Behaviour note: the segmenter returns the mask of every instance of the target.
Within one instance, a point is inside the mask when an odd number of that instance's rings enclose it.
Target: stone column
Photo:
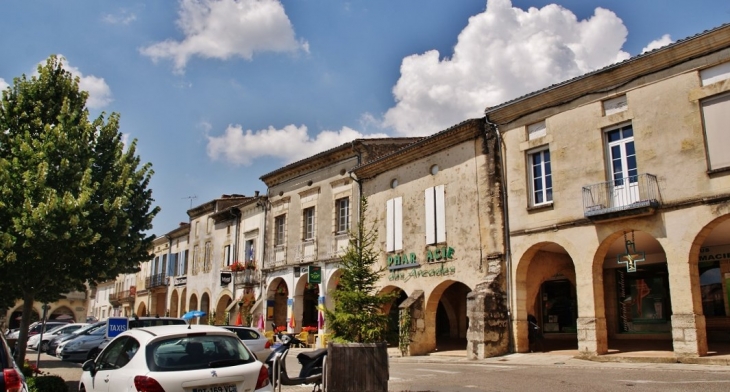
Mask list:
[[[594,356],[604,354],[608,351],[604,296],[602,260],[575,264],[576,276],[576,290],[578,305],[577,334],[580,356]],[[590,256],[584,260],[593,260]]]
[[[687,257],[691,243],[684,244],[680,240],[679,243],[669,244],[662,244],[666,251],[669,274],[669,282],[672,310],[671,320],[672,324],[672,334],[674,353],[679,357],[695,357],[707,355],[707,338],[705,324],[705,318],[702,314],[701,299],[698,265],[689,261]]]
[[[469,319],[469,328],[467,332],[467,358],[472,359],[481,359],[506,354],[509,350],[509,319],[506,298],[498,279],[490,283],[479,283],[474,290],[467,295],[467,315]]]

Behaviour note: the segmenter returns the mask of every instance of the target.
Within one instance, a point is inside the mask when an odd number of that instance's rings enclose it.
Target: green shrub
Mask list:
[[[64,379],[58,376],[52,375],[42,376],[28,378],[26,381],[30,392],[69,392],[69,390]]]

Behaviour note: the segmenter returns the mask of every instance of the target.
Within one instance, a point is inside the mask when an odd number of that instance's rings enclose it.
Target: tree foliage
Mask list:
[[[367,226],[365,219],[365,213],[367,209],[367,200],[362,198],[359,205],[360,218],[355,229],[349,233],[349,243],[345,253],[340,259],[342,273],[337,288],[331,292],[335,303],[334,310],[324,309],[328,331],[332,333],[333,339],[339,341],[361,343],[371,343],[385,341],[385,336],[388,326],[389,316],[383,312],[383,308],[394,301],[394,294],[376,294],[376,285],[385,269],[378,265],[378,254],[375,247],[378,236],[377,230],[372,226]]]
[[[145,234],[160,208],[152,206],[152,194],[148,186],[153,172],[149,163],[141,165],[136,152],[136,140],[125,147],[119,127],[119,114],[113,113],[106,118],[104,113],[91,121],[86,106],[87,92],[79,90],[79,80],[63,68],[63,59],[52,56],[43,64],[38,66],[38,74],[29,78],[24,75],[14,79],[13,85],[3,91],[0,106],[0,275],[12,280],[3,287],[9,291],[6,295],[24,301],[20,345],[24,356],[28,321],[34,301],[49,302],[59,299],[63,293],[86,290],[85,285],[115,278],[118,274],[138,271],[139,263],[149,258],[147,250],[154,236]]]

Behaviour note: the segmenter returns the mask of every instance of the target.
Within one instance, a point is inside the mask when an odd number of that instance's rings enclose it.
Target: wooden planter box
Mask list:
[[[387,343],[329,343],[325,368],[326,392],[388,392],[389,368],[387,349]]]

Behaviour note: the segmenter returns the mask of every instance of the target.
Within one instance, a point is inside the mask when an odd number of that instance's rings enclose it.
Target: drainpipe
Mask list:
[[[513,331],[512,292],[511,257],[511,248],[509,224],[508,197],[506,185],[507,183],[505,167],[506,163],[503,158],[504,157],[503,148],[503,141],[497,124],[490,122],[488,116],[485,116],[485,121],[487,128],[485,131],[485,136],[489,131],[489,127],[493,127],[497,140],[497,148],[499,152],[500,166],[502,178],[502,210],[504,222],[504,236],[506,279],[506,286],[507,306],[509,325],[508,333],[509,341],[508,345],[511,352],[515,352]]]

